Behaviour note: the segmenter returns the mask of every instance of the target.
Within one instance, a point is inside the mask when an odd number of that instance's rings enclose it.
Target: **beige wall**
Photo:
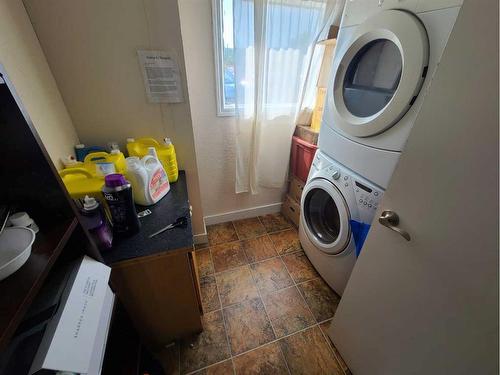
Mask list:
[[[280,203],[282,199],[282,193],[280,189],[263,189],[259,195],[243,194],[235,194],[235,128],[234,117],[216,117],[216,105],[215,88],[211,0],[179,0],[180,19],[186,66],[192,118],[198,162],[203,208],[206,216],[217,216],[224,213]]]
[[[0,0],[0,62],[4,67],[45,146],[54,163],[59,166],[60,158],[72,153],[74,144],[78,142],[78,137],[54,79],[48,65],[21,0]]]
[[[123,143],[127,137],[151,136],[159,138],[170,136],[176,147],[179,165],[187,171],[190,201],[193,206],[193,223],[195,235],[204,233],[203,216],[200,198],[198,175],[188,95],[186,85],[177,0],[91,0],[79,1],[57,0],[26,0],[25,4],[34,27],[81,141],[87,144],[104,144],[112,139]],[[177,56],[183,79],[185,102],[178,104],[151,104],[147,102],[137,55],[138,49],[155,49],[171,51]]]

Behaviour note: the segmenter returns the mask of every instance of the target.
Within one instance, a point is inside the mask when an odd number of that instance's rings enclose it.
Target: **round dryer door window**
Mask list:
[[[344,80],[343,87],[343,96],[345,105],[349,112],[357,117],[364,118],[377,114],[387,105],[394,95],[400,81],[402,69],[402,59],[400,51],[395,43],[386,39],[376,39],[365,45],[354,57],[347,69]]]
[[[348,245],[350,238],[349,213],[345,201],[340,192],[333,184],[326,180],[322,179],[310,181],[303,192],[302,209],[306,233],[315,246],[327,253],[333,255],[341,253]]]
[[[357,27],[334,73],[333,95],[329,96],[329,104],[333,110],[333,120],[338,127],[351,135],[359,137],[369,137],[380,133],[394,125],[410,108],[420,91],[427,71],[429,46],[426,30],[419,20],[414,15],[398,10],[381,11]]]

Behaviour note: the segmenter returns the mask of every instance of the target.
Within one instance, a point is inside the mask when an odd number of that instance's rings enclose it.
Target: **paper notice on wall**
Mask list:
[[[180,73],[178,65],[173,55],[164,51],[152,51],[138,50],[138,56],[143,75],[147,97],[151,103],[179,103],[184,101],[182,89]]]

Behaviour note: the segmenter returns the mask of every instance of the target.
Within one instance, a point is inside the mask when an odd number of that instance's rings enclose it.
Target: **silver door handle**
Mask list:
[[[398,233],[404,238],[408,241],[412,240],[411,239],[409,233],[402,229],[398,227],[399,221],[399,217],[397,213],[393,211],[387,210],[384,210],[379,218],[379,223]]]

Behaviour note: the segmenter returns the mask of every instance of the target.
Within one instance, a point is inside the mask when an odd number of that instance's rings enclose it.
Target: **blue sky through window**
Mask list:
[[[233,25],[233,0],[223,0],[222,13],[223,56],[224,94],[224,105],[235,105],[235,85],[234,62],[234,56]]]

